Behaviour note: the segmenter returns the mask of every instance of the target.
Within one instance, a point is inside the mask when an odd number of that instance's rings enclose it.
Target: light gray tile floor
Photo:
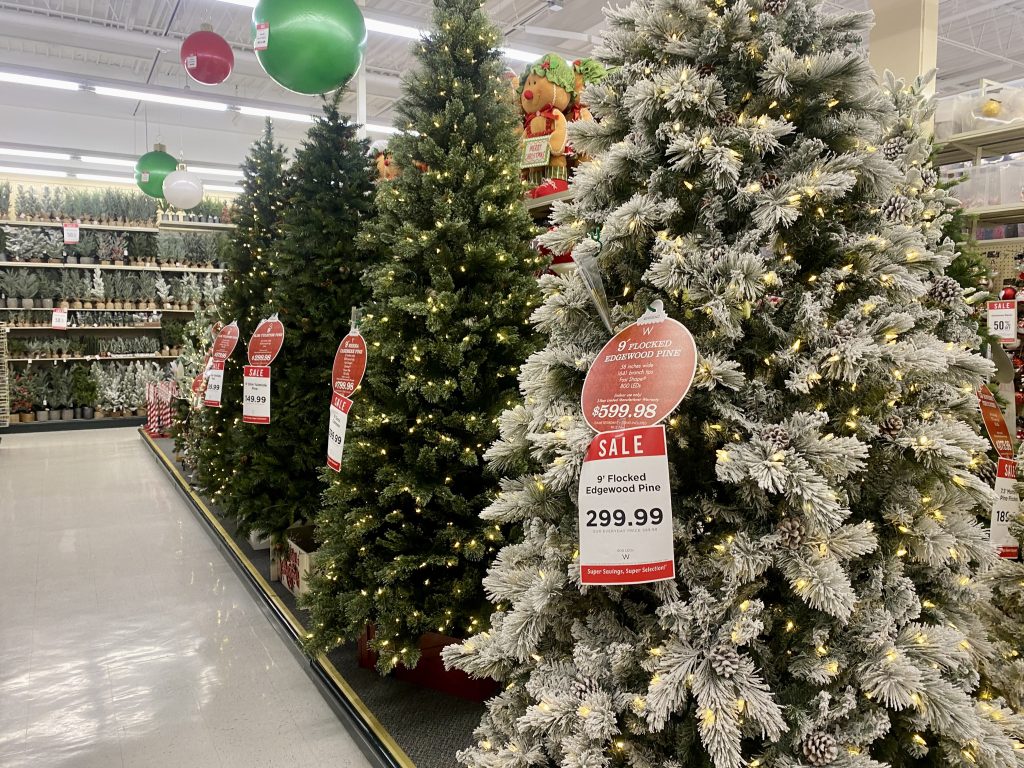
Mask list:
[[[0,443],[0,664],[0,766],[7,768],[218,768],[274,766],[361,768],[369,765],[281,638],[133,429],[5,435]]]

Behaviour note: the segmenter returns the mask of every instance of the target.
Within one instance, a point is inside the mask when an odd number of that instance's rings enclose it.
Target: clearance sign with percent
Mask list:
[[[599,353],[585,379],[582,397],[583,417],[599,433],[589,445],[582,467],[578,497],[581,579],[584,584],[603,585],[639,584],[674,578],[675,570],[667,449],[664,426],[659,425],[680,403],[692,384],[698,357],[694,340],[685,326],[666,315],[659,300],[640,319],[614,336]]]

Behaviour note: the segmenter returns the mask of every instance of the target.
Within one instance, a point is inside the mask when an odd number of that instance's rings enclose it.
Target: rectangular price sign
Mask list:
[[[1017,300],[987,302],[987,320],[989,333],[998,338],[1000,343],[1009,344],[1017,341]]]
[[[1010,535],[1009,528],[1010,521],[1020,512],[1021,502],[1015,487],[1017,480],[1017,463],[1010,459],[1000,458],[998,462],[995,489],[996,496],[993,505],[990,529],[990,540],[1000,557],[1014,559],[1018,558],[1020,551],[1019,542]]]
[[[639,584],[671,579],[675,576],[671,500],[664,425],[659,425],[599,433],[590,444],[582,467],[578,497],[581,579],[584,584],[599,585]]]
[[[521,168],[541,167],[548,164],[550,157],[550,137],[546,136],[524,139],[521,161]]]
[[[221,407],[222,399],[224,375],[224,361],[220,360],[211,361],[209,370],[205,373],[206,385],[203,404],[208,407]]]
[[[80,229],[78,221],[74,222],[65,222],[63,225],[64,245],[75,244],[80,243]]]
[[[269,43],[269,22],[261,22],[256,25],[254,40],[254,51],[260,51],[267,50]]]
[[[1012,439],[1002,412],[993,394],[986,385],[982,385],[977,394],[984,424],[993,446],[1000,457],[1010,459],[1013,455]]]
[[[327,466],[335,472],[340,472],[342,456],[344,445],[348,414],[354,401],[340,394],[334,394],[331,399],[327,456]]]
[[[243,423],[266,425],[270,423],[270,376],[271,370],[269,366],[243,366]]]
[[[51,328],[57,330],[67,330],[68,324],[68,312],[67,308],[58,307],[53,309],[51,321]]]

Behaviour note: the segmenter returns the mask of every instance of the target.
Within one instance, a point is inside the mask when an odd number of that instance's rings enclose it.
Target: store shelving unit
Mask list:
[[[936,165],[945,165],[962,162],[978,162],[982,159],[1020,151],[1024,146],[1024,120],[994,128],[990,128],[955,134],[939,142],[941,146],[936,153]]]
[[[115,312],[138,313],[144,312],[148,313],[173,314],[181,314],[194,315],[195,309],[154,309],[150,310],[128,309],[84,308],[69,308],[69,312]],[[52,313],[52,308],[35,307],[31,308],[14,308],[0,307],[0,312],[45,312]]]
[[[569,200],[573,197],[572,189],[539,198],[525,198],[524,203],[525,207],[533,218],[538,221],[546,219],[550,213],[553,204],[558,201]]]
[[[158,233],[162,231],[189,232],[203,231],[208,232],[229,231],[234,229],[236,225],[229,223],[207,222],[171,221],[159,221],[154,225],[104,224],[83,222],[79,224],[80,228],[86,230],[97,230],[129,232]],[[63,227],[64,221],[5,220],[1,220],[0,225],[48,227]]]
[[[77,269],[109,271],[125,270],[130,271],[145,271],[169,273],[184,273],[188,272],[206,274],[222,274],[225,270],[221,268],[182,266],[169,265],[165,266],[141,265],[91,264],[15,261],[0,261],[0,268],[33,268]]]
[[[9,379],[8,368],[7,328],[0,326],[0,428],[5,428],[9,426],[10,410]]]
[[[131,362],[137,360],[171,360],[176,359],[177,355],[143,354],[132,355],[102,356],[98,355],[55,358],[8,358],[8,363],[50,363],[87,362]]]

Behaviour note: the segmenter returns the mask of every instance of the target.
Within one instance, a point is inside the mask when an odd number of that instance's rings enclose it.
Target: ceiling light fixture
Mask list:
[[[277,119],[308,123],[313,123],[313,116],[308,114],[297,113],[280,110],[268,109],[245,106],[238,106],[238,112],[244,115],[260,117],[268,117]]]
[[[215,176],[223,176],[237,179],[243,176],[241,169],[223,169],[189,165],[188,168],[189,171],[200,175]]]
[[[228,105],[224,103],[169,95],[160,93],[103,86],[96,86],[92,89],[97,95],[127,98],[142,101],[203,109],[214,111],[228,111]]]
[[[547,0],[547,10],[554,12],[558,12],[564,9],[564,4],[559,0]]]
[[[118,158],[114,158],[83,155],[78,158],[82,163],[134,168],[137,161]]]
[[[6,72],[0,72],[0,82],[6,82],[16,84],[29,85],[75,91],[80,90],[80,86],[77,82]]]
[[[112,183],[129,184],[134,185],[137,181],[132,177],[123,177],[98,174],[76,173],[75,172],[74,177],[75,179]]]
[[[54,152],[34,150],[28,150],[0,147],[0,155],[23,157],[58,160],[70,160],[72,155]]]
[[[241,194],[245,191],[242,187],[235,185],[213,185],[208,184],[204,185],[205,190],[228,192]]]
[[[69,174],[63,171],[54,171],[31,168],[24,168],[4,166],[0,166],[0,173],[5,173],[15,175],[22,175],[41,176],[57,178],[68,178]]]

